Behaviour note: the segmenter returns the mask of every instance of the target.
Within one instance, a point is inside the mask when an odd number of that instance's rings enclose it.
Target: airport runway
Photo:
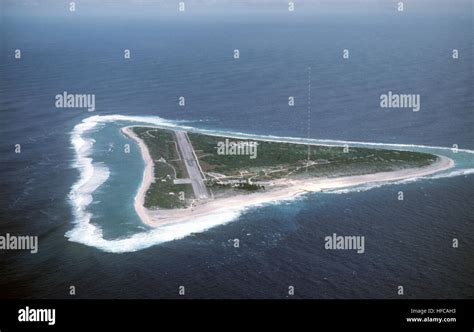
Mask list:
[[[195,197],[199,199],[204,199],[209,197],[207,189],[204,183],[202,175],[197,161],[195,157],[193,152],[193,148],[190,142],[186,132],[182,131],[175,131],[176,139],[181,155],[181,157],[184,161],[188,174],[190,180],[192,185]]]

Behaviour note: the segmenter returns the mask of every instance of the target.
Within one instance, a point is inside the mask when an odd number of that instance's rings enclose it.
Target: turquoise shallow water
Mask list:
[[[77,154],[71,141],[75,127],[92,114],[82,109],[59,110],[53,107],[54,96],[64,90],[97,94],[96,115],[156,116],[213,132],[231,132],[280,137],[304,137],[350,141],[450,147],[458,143],[460,149],[474,150],[472,27],[472,3],[459,1],[466,6],[443,11],[435,6],[399,17],[387,11],[352,13],[348,16],[334,14],[291,20],[268,16],[240,21],[239,17],[217,20],[98,19],[80,14],[72,18],[12,16],[0,21],[4,50],[22,48],[24,56],[20,63],[2,52],[0,66],[1,162],[0,232],[39,235],[39,254],[10,253],[0,256],[0,297],[65,298],[68,284],[76,284],[80,298],[176,298],[178,285],[185,285],[190,298],[286,298],[288,284],[295,285],[297,298],[395,298],[395,285],[404,284],[407,298],[473,298],[474,227],[473,202],[474,175],[470,174],[326,194],[309,194],[290,202],[268,205],[197,222],[200,229],[176,228],[153,233],[143,230],[133,210],[133,197],[139,186],[143,164],[135,145],[127,162],[117,152],[125,140],[118,131],[118,124],[110,123],[89,135],[97,141],[90,151],[94,158],[97,187],[84,211],[94,227],[78,228],[80,219],[69,196],[87,164],[77,165]],[[388,90],[421,94],[421,112],[379,109],[379,96]],[[324,237],[334,233],[366,236],[366,254],[325,251]],[[457,161],[459,169],[472,169],[472,155],[440,150]],[[311,125],[308,136],[307,99],[309,65],[312,69]],[[342,47],[351,49],[351,60],[345,63],[339,56]],[[124,64],[122,48],[131,47],[133,58]],[[241,62],[234,62],[229,54],[238,46],[241,51]],[[177,107],[177,97],[185,94],[187,102],[184,109]],[[455,62],[448,56],[455,46],[462,56]],[[286,106],[289,94],[296,96],[296,108]],[[23,154],[11,154],[13,145],[21,142]],[[240,238],[241,248],[234,249],[231,239]],[[396,199],[399,190],[405,191],[403,204]],[[459,249],[451,248],[453,237],[459,238]]]
[[[96,141],[91,155],[95,162],[101,163],[109,169],[110,175],[107,181],[93,193],[94,202],[90,210],[94,217],[93,221],[103,229],[104,238],[116,238],[125,237],[148,228],[148,227],[142,224],[135,211],[133,206],[134,198],[142,180],[144,165],[143,160],[137,145],[124,137],[120,131],[120,124],[109,125],[89,136]],[[129,144],[130,148],[130,153],[124,153],[125,144]]]
[[[275,137],[238,133],[227,133],[218,130],[213,131],[190,127],[189,124],[181,124],[155,117],[126,117],[113,115],[102,117],[93,116],[84,120],[83,124],[77,125],[72,136],[72,142],[83,139],[93,145],[86,151],[76,147],[78,164],[89,166],[80,168],[82,173],[80,179],[71,191],[71,202],[76,212],[76,227],[66,235],[73,241],[94,246],[105,251],[118,252],[137,251],[168,241],[179,239],[197,232],[202,232],[214,227],[234,221],[247,209],[259,209],[258,205],[242,209],[230,207],[199,219],[191,218],[186,223],[152,229],[142,225],[133,208],[134,197],[142,180],[144,164],[137,146],[133,141],[127,139],[120,131],[121,127],[131,124],[159,125],[165,128],[178,129],[180,128],[203,133],[287,142],[308,143],[317,143],[338,146],[389,148],[433,153],[451,158],[455,163],[455,167],[427,176],[386,183],[372,183],[360,186],[332,191],[332,193],[344,193],[364,191],[387,185],[417,182],[474,174],[474,151],[470,150],[416,145],[369,143],[359,143],[339,141]],[[97,184],[97,176],[86,178],[90,169],[98,173],[106,172],[109,176]],[[124,154],[124,144],[130,144],[131,150],[130,154]],[[89,195],[93,197],[90,204],[82,204]],[[316,196],[310,193],[299,199]],[[280,201],[263,205],[275,206]]]

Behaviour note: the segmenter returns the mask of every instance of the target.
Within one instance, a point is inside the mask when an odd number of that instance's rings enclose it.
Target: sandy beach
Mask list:
[[[367,184],[372,184],[397,181],[430,175],[450,168],[454,166],[453,160],[441,155],[436,162],[428,166],[417,168],[353,176],[335,178],[289,179],[274,180],[273,185],[264,192],[237,195],[230,197],[198,202],[196,206],[192,208],[168,210],[150,210],[144,207],[145,194],[154,180],[154,163],[144,142],[133,133],[131,126],[122,128],[123,133],[138,143],[145,163],[145,167],[142,183],[136,196],[134,204],[136,212],[144,223],[150,226],[157,227],[166,224],[190,221],[195,218],[204,216],[231,209],[237,209],[265,203],[288,199],[309,192],[318,192],[333,189],[338,189]]]
[[[127,136],[134,140],[138,144],[141,151],[142,156],[145,162],[145,167],[143,175],[142,183],[136,195],[134,203],[134,207],[137,213],[143,222],[144,223],[150,225],[152,224],[149,214],[148,210],[144,206],[146,192],[147,192],[150,186],[154,181],[154,163],[151,157],[148,149],[144,142],[139,138],[135,134],[130,127],[124,127],[120,130]]]

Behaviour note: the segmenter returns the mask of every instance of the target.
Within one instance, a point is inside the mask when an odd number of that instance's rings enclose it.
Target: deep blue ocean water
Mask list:
[[[308,67],[311,67],[311,115],[310,138],[439,146],[474,149],[473,42],[472,18],[468,11],[398,16],[392,13],[288,19],[280,16],[246,20],[178,19],[131,19],[104,17],[4,17],[1,24],[0,101],[1,157],[0,232],[39,235],[40,249],[38,254],[4,252],[0,254],[0,297],[67,298],[68,286],[75,285],[80,298],[176,298],[178,286],[185,285],[188,298],[286,298],[289,284],[294,286],[298,298],[396,298],[397,285],[403,285],[408,298],[472,298],[474,294],[474,175],[467,175],[386,186],[366,191],[337,194],[311,194],[294,201],[248,209],[234,221],[187,237],[126,254],[109,253],[92,246],[69,241],[65,234],[74,227],[74,216],[68,196],[79,175],[70,136],[75,126],[90,115],[151,115],[204,129],[307,138]],[[103,228],[106,239],[142,230],[131,205],[144,168],[136,145],[126,161],[114,154],[125,140],[111,124],[95,133],[94,160],[109,165],[110,177],[96,192],[90,210]],[[379,95],[388,91],[421,94],[421,111],[379,109]],[[325,251],[323,238],[333,233],[366,236],[366,252],[361,256],[352,251]],[[73,93],[95,93],[96,111],[54,108],[54,96],[65,91]],[[21,62],[12,57],[15,48],[23,50]],[[350,49],[350,60],[342,60],[342,48]],[[186,107],[178,108],[178,96],[186,96]],[[113,208],[114,202],[130,202],[119,211]],[[132,59],[123,60],[124,48],[131,49]],[[296,107],[287,107],[289,95],[295,96]],[[452,60],[451,49],[459,49],[460,59]],[[452,237],[459,238],[460,248],[452,249]],[[11,153],[18,142],[22,145],[22,154]],[[238,47],[241,57],[237,62],[231,54]],[[240,248],[234,248],[231,239],[240,238]],[[405,201],[396,199],[398,191],[404,190]]]

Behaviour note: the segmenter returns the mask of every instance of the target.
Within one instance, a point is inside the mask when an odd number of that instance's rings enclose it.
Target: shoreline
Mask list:
[[[161,209],[151,210],[144,207],[145,196],[150,186],[154,181],[154,163],[144,142],[129,129],[135,126],[129,126],[121,128],[122,133],[133,140],[139,145],[145,165],[142,182],[135,198],[134,206],[137,213],[144,224],[154,227],[189,221],[193,218],[208,216],[222,211],[242,209],[252,206],[277,201],[287,200],[305,193],[345,188],[373,183],[372,184],[399,181],[424,176],[446,170],[454,166],[454,161],[448,157],[437,155],[439,159],[434,163],[425,167],[404,169],[393,171],[332,178],[317,178],[313,180],[303,179],[281,179],[273,181],[272,189],[262,192],[235,195],[235,196],[206,201],[192,208],[167,210]]]
[[[149,225],[151,223],[149,214],[148,213],[148,209],[144,207],[145,197],[146,193],[151,185],[155,181],[154,172],[154,163],[151,157],[148,149],[146,145],[133,131],[130,126],[121,128],[122,133],[136,142],[139,146],[141,153],[143,159],[145,163],[145,167],[143,175],[142,182],[136,195],[134,201],[134,207],[142,222]]]

